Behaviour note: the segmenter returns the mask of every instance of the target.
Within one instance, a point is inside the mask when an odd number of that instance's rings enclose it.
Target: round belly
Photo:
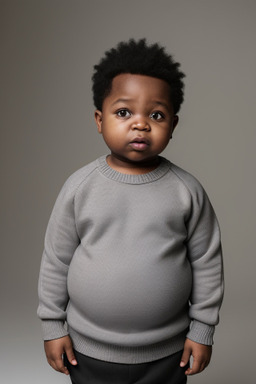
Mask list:
[[[83,317],[95,325],[111,330],[118,330],[122,332],[128,332],[154,329],[168,323],[182,312],[187,305],[191,289],[191,270],[188,262],[184,255],[166,257],[160,260],[141,262],[141,258],[134,258],[131,263],[126,259],[115,257],[100,261],[100,258],[92,258],[85,255],[78,249],[71,263],[68,276],[68,287],[70,299],[73,308]]]

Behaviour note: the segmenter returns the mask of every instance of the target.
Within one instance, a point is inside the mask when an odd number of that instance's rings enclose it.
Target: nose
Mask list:
[[[150,125],[146,118],[145,118],[142,116],[137,116],[137,117],[133,123],[132,124],[132,129],[134,130],[149,131],[150,129]]]

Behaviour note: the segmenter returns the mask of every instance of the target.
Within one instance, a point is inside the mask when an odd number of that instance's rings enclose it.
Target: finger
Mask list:
[[[57,371],[63,373],[67,375],[69,375],[69,371],[68,371],[67,367],[64,366],[64,363],[62,358],[61,357],[59,358],[54,359],[56,360],[51,360],[49,363],[52,367],[53,368]]]
[[[72,344],[71,344],[65,348],[65,352],[68,360],[72,365],[77,365],[77,361],[75,355],[74,356],[74,351],[72,347]]]
[[[205,367],[204,363],[203,363],[200,361],[196,359],[193,359],[193,363],[191,368],[187,369],[185,373],[187,375],[194,375],[203,371]]]
[[[186,347],[185,345],[181,360],[180,365],[181,367],[185,367],[189,362],[191,354],[191,349]]]
[[[185,371],[185,375],[192,375],[193,373],[192,369],[190,368],[189,368]]]

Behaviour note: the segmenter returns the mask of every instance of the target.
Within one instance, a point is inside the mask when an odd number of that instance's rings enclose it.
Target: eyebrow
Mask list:
[[[160,101],[154,101],[154,103],[153,101],[154,105],[159,105],[165,107],[167,109],[169,109],[169,107],[167,103]]]
[[[128,98],[120,98],[118,99],[111,104],[111,106],[113,106],[118,103],[121,102],[131,102],[135,100]]]
[[[131,98],[120,98],[118,99],[111,104],[111,106],[113,106],[121,102],[132,102],[135,100]],[[167,103],[161,101],[156,100],[151,103],[157,106],[158,105],[165,107],[167,109],[169,109],[169,107]]]

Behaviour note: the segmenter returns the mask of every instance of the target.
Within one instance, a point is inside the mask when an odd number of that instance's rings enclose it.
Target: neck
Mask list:
[[[146,162],[129,162],[123,161],[120,159],[116,157],[111,154],[107,158],[107,162],[109,166],[120,173],[137,175],[140,174],[144,174],[152,171],[158,167],[160,163],[160,158],[158,157]]]

